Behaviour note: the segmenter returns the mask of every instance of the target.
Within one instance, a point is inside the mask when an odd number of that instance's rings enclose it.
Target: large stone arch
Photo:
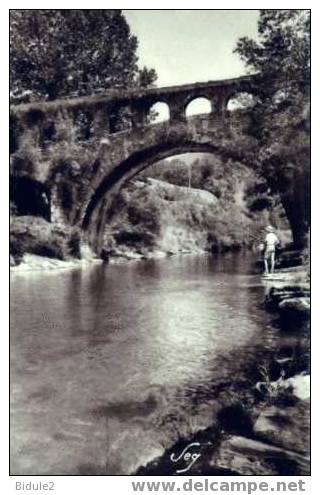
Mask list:
[[[237,160],[243,160],[247,152],[256,146],[256,140],[246,133],[250,120],[248,115],[234,116],[229,119],[222,119],[216,115],[210,114],[203,116],[196,116],[185,122],[168,122],[132,129],[127,133],[115,134],[107,137],[101,142],[98,155],[92,166],[87,168],[82,174],[83,184],[80,194],[82,207],[77,223],[88,231],[92,220],[92,214],[104,196],[108,195],[110,200],[113,192],[119,189],[123,183],[131,178],[144,168],[161,159],[181,153],[196,151],[206,151]]]
[[[118,163],[109,174],[106,175],[94,191],[86,206],[81,226],[84,231],[91,246],[98,252],[102,246],[103,237],[106,224],[111,218],[113,210],[113,202],[123,185],[142,171],[157,162],[169,157],[187,153],[210,153],[221,156],[226,159],[231,158],[236,160],[241,157],[236,153],[230,152],[222,148],[210,143],[203,143],[190,140],[181,143],[177,142],[167,143],[160,143],[154,146],[144,148],[132,154],[126,159]]]

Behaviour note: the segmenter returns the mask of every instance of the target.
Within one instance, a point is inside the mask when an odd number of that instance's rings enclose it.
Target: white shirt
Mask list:
[[[270,232],[266,235],[265,241],[266,243],[266,248],[269,250],[274,250],[276,245],[279,243],[279,239],[278,238],[274,233]]]

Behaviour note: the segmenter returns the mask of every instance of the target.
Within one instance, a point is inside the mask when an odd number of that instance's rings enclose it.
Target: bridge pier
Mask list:
[[[50,220],[52,223],[56,223],[61,225],[65,225],[66,221],[65,222],[65,217],[61,204],[60,198],[59,198],[57,185],[56,185],[51,188],[50,197]]]
[[[96,106],[93,112],[91,127],[91,134],[98,138],[102,138],[104,134],[108,134],[110,131],[108,116],[108,109],[106,104],[101,104]]]
[[[130,104],[130,106],[132,114],[132,124],[133,128],[141,127],[147,124],[147,116],[150,109],[149,105],[138,103],[140,102],[135,102]]]

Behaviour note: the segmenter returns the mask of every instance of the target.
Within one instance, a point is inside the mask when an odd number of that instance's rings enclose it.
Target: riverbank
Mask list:
[[[18,265],[11,265],[9,270],[13,273],[19,272],[49,271],[58,270],[65,270],[87,266],[93,263],[99,264],[103,263],[101,259],[94,258],[80,259],[63,260],[30,254],[25,254],[21,261]]]
[[[138,259],[158,259],[162,257],[179,254],[219,253],[249,248],[256,244],[263,227],[271,221],[268,211],[257,211],[248,203],[247,190],[253,179],[250,173],[237,168],[235,182],[225,179],[221,176],[210,176],[214,183],[203,178],[201,174],[194,182],[197,187],[188,187],[144,176],[141,180],[130,181],[121,191],[117,200],[117,211],[114,211],[106,228],[102,250],[96,254],[104,260],[113,263]],[[92,253],[83,253],[84,236],[79,228],[70,225],[67,214],[63,223],[50,222],[48,217],[21,214],[17,205],[13,205],[10,223],[10,266],[22,265],[22,270],[33,269],[48,269],[78,266],[81,259],[96,258]],[[278,234],[284,246],[290,241],[291,236],[278,208],[273,212],[278,228]],[[206,164],[204,170],[214,172]],[[29,255],[36,255],[37,259],[30,258]],[[167,172],[173,173],[170,166]],[[44,258],[42,263],[39,257]]]
[[[81,254],[81,258],[69,257],[66,259],[60,259],[52,257],[42,256],[37,254],[25,253],[17,260],[10,254],[10,270],[13,272],[23,272],[52,270],[71,269],[89,265],[93,263],[97,264],[101,263],[116,264],[120,264],[128,262],[154,259],[154,260],[176,256],[207,255],[211,253],[207,250],[196,248],[192,250],[182,249],[175,251],[171,250],[167,251],[161,250],[145,250],[137,252],[126,247],[116,248],[111,252],[105,251],[104,259],[99,258],[86,246],[80,247]],[[285,280],[299,283],[300,280],[301,268],[291,267],[285,270]],[[263,267],[261,262],[257,262],[257,268],[262,271]],[[268,284],[268,278],[263,281]],[[235,249],[229,249],[229,251],[235,251]],[[278,269],[276,273],[281,273]]]
[[[276,349],[246,378],[253,385],[230,395],[226,391],[218,392],[213,389],[212,393],[220,404],[211,425],[205,429],[178,440],[174,445],[166,449],[162,456],[137,470],[134,475],[177,475],[181,474],[198,475],[310,475],[310,386],[309,363],[309,331],[310,293],[305,271],[301,267],[277,271],[277,280],[265,279],[266,289],[265,308],[277,315],[280,332],[299,332],[301,347],[299,352],[288,353],[288,348]],[[252,383],[252,377],[257,377],[256,382]],[[285,323],[291,322],[291,326]]]
[[[209,254],[205,251],[198,251],[194,252],[190,251],[181,251],[176,253],[161,251],[160,250],[143,253],[138,253],[128,250],[126,251],[118,251],[109,256],[105,260],[95,257],[92,253],[85,257],[80,259],[73,258],[66,260],[62,260],[28,253],[24,254],[21,260],[16,264],[13,258],[10,258],[10,270],[12,273],[19,272],[48,271],[59,270],[65,270],[83,267],[93,264],[98,264],[107,263],[112,265],[152,259],[156,260],[172,256],[203,254]]]

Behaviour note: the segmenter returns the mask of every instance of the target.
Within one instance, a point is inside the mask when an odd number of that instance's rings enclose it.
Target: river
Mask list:
[[[216,400],[211,391],[223,387],[232,388],[232,384],[240,380],[245,370],[263,356],[263,350],[285,344],[270,315],[263,308],[264,287],[252,268],[252,254],[239,253],[220,256],[200,255],[178,256],[157,260],[139,261],[113,265],[93,265],[88,267],[50,272],[14,273],[11,278],[11,474],[128,474],[157,456],[181,434],[197,430],[210,424]]]

